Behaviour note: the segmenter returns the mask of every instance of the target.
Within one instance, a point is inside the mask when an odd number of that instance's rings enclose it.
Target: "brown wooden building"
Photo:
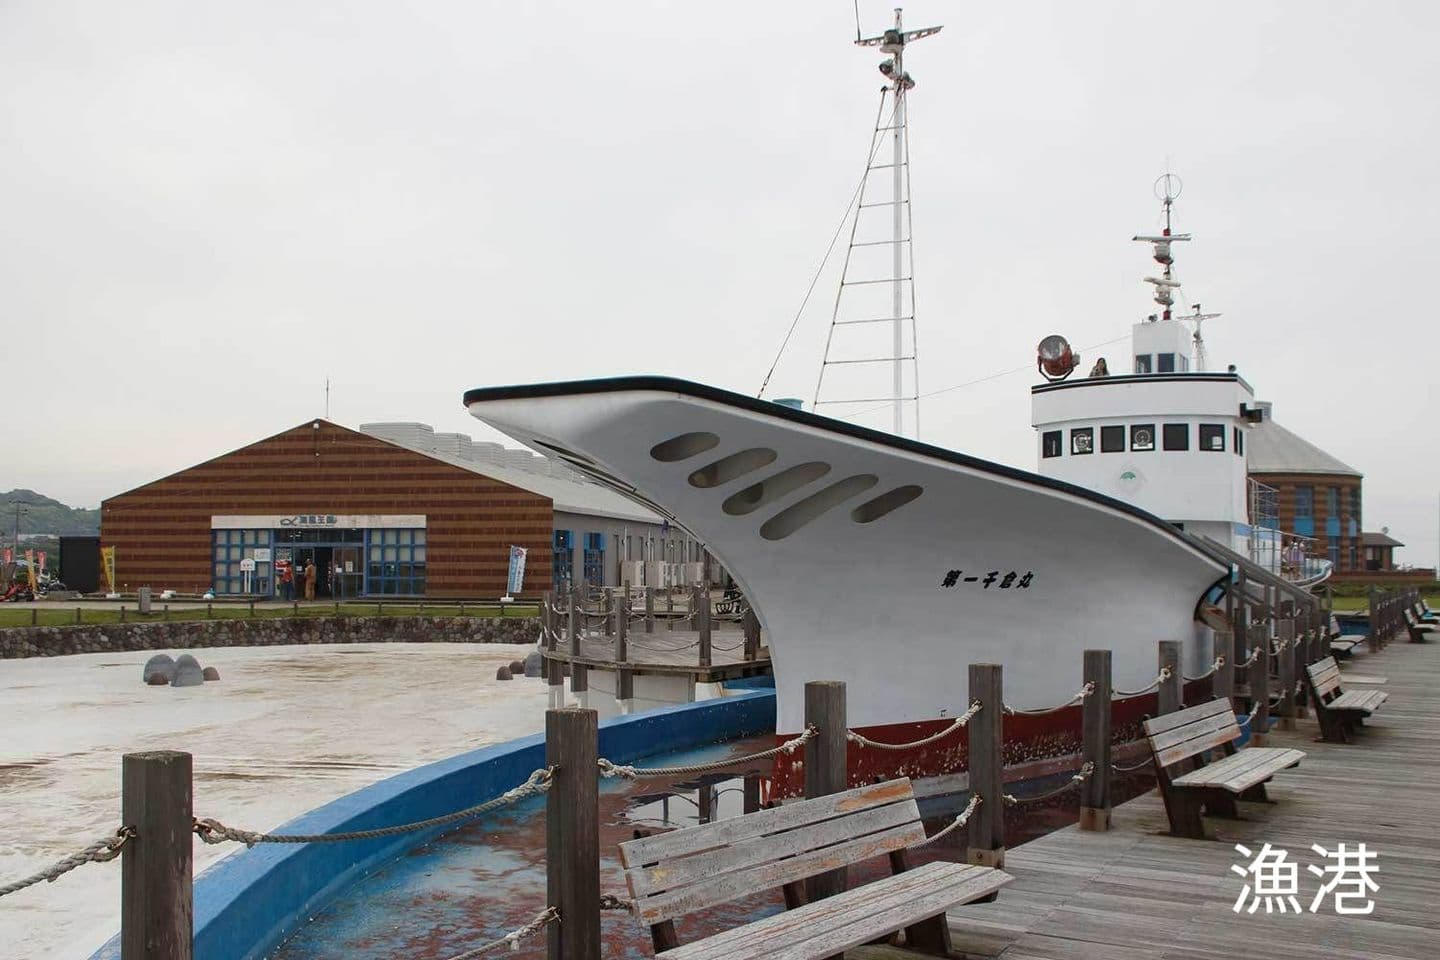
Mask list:
[[[1361,531],[1362,474],[1272,420],[1270,403],[1260,403],[1264,419],[1250,429],[1248,437],[1248,472],[1250,479],[1275,490],[1279,531],[1308,540],[1312,555],[1331,561],[1337,574],[1363,570]]]
[[[531,596],[552,588],[552,579],[616,584],[622,562],[642,541],[655,555],[679,556],[688,545],[682,535],[648,511],[550,461],[457,434],[436,434],[424,424],[373,424],[358,431],[318,419],[103,501],[100,539],[116,551],[116,586],[127,593],[139,587],[262,597],[291,596],[282,583],[286,566],[296,572],[312,561],[317,569],[316,597],[411,596],[494,598],[506,593],[511,546],[527,550],[523,595]],[[297,598],[304,591],[298,578],[292,588]]]

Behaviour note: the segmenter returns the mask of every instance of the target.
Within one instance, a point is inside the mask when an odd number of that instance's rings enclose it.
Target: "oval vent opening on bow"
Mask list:
[[[750,448],[727,456],[695,471],[689,475],[688,481],[692,486],[703,489],[716,487],[768,465],[776,460],[778,455],[774,450],[767,448]]]
[[[816,480],[830,472],[830,465],[822,462],[809,462],[790,467],[745,488],[732,495],[723,502],[722,509],[727,515],[738,516],[746,515]]]
[[[844,501],[869,489],[879,483],[876,475],[864,474],[847,477],[790,506],[765,522],[760,529],[761,536],[768,540],[778,540],[787,537]]]
[[[677,462],[699,454],[714,448],[719,444],[719,438],[715,434],[707,432],[690,432],[669,439],[653,446],[650,451],[652,458],[661,462]]]
[[[904,485],[882,494],[864,503],[852,510],[851,519],[858,523],[870,523],[911,502],[920,497],[924,492],[922,487],[917,485]]]

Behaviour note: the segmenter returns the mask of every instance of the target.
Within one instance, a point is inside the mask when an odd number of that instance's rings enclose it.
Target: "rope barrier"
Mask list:
[[[125,844],[135,836],[135,829],[131,827],[122,827],[111,836],[99,839],[81,850],[34,874],[0,887],[0,898],[42,882],[51,882],[86,863],[108,862],[118,857]]]
[[[203,842],[214,845],[229,841],[240,842],[252,847],[256,843],[293,844],[366,840],[396,835],[454,823],[475,817],[534,795],[545,793],[552,784],[553,768],[543,768],[533,772],[525,782],[489,801],[450,814],[415,822],[376,829],[316,835],[290,835],[268,834],[231,827],[211,818],[195,818],[191,829]]]
[[[1157,687],[1165,681],[1169,679],[1174,675],[1169,667],[1164,667],[1152,681],[1143,687],[1133,691],[1127,691],[1116,688],[1113,693],[1114,698],[1127,698],[1142,695]]]
[[[1261,652],[1261,648],[1257,646],[1251,652],[1248,658],[1243,662],[1238,665],[1241,667],[1247,667],[1257,662]]]
[[[1193,677],[1188,675],[1182,674],[1183,679],[1188,682],[1192,682],[1204,679],[1214,674],[1226,662],[1226,658],[1222,655],[1215,658],[1210,667],[1206,672],[1198,676]]]
[[[981,804],[982,798],[977,794],[972,794],[968,804],[962,812],[948,825],[934,834],[909,845],[907,849],[914,849],[937,841],[952,832],[966,825],[977,807]]]
[[[471,960],[488,954],[503,946],[512,951],[518,951],[520,941],[532,936],[552,922],[559,922],[559,914],[557,909],[552,906],[547,908],[528,923],[498,939],[453,957],[448,960]]]
[[[1082,766],[1079,772],[1062,785],[1046,792],[1022,798],[1017,798],[1009,794],[1003,794],[1005,804],[1011,806],[1023,803],[1033,803],[1046,801],[1077,787],[1092,775],[1094,768],[1093,762],[1087,761]]]
[[[976,700],[964,713],[960,714],[950,726],[921,740],[913,740],[908,743],[883,743],[878,740],[873,740],[852,730],[845,731],[845,739],[856,745],[864,747],[873,747],[877,750],[913,750],[919,747],[924,747],[944,739],[970,722],[970,718],[980,712],[980,701]]]
[[[676,776],[720,770],[742,764],[771,758],[781,754],[790,754],[819,735],[819,729],[809,725],[802,734],[776,747],[753,754],[707,763],[655,768],[641,768],[633,766],[616,764],[605,758],[599,758],[597,763],[601,776],[608,778],[619,777],[632,780]]]
[[[1122,766],[1112,763],[1111,768],[1116,772],[1123,774],[1132,773],[1151,765],[1154,759],[1153,755],[1147,757],[1138,764],[1131,766]]]
[[[1087,698],[1090,694],[1094,692],[1095,686],[1093,682],[1087,682],[1080,690],[1068,700],[1056,706],[1045,708],[1016,708],[1005,705],[1004,712],[1008,715],[1039,715],[1054,712],[1068,707]]]
[[[634,906],[633,901],[613,894],[601,894],[600,899],[600,907],[601,911],[614,910],[632,911]]]

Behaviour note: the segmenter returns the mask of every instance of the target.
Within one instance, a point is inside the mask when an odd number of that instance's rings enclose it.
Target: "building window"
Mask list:
[[[1163,429],[1163,448],[1168,451],[1183,451],[1189,449],[1189,424],[1164,424]]]
[[[1225,452],[1225,428],[1223,424],[1200,424],[1199,429],[1199,450],[1206,451]]]
[[[1047,458],[1059,457],[1062,453],[1062,431],[1057,430],[1053,431],[1047,431],[1042,434],[1042,457]]]
[[[1348,532],[1347,534],[1349,538],[1354,539],[1357,535],[1357,519],[1353,516],[1348,519]]]
[[[1243,447],[1243,434],[1239,427],[1232,427],[1232,448],[1237,456],[1243,456],[1244,452]]]
[[[1350,487],[1350,536],[1356,536],[1355,531],[1360,523],[1360,489],[1358,486]]]
[[[1336,487],[1329,487],[1327,490],[1327,511],[1329,516],[1338,518],[1340,513],[1340,490]]]
[[[1331,544],[1328,549],[1328,558],[1334,570],[1339,570],[1340,547],[1336,544]]]
[[[1293,532],[1298,535],[1310,537],[1314,535],[1314,489],[1310,486],[1296,486],[1295,491],[1295,518]]]
[[[1115,426],[1105,426],[1101,428],[1101,452],[1125,452],[1125,430],[1124,426]]]
[[[1155,424],[1145,424],[1143,425],[1132,425],[1130,429],[1131,451],[1153,451],[1155,447]]]
[[[1094,453],[1093,438],[1093,428],[1078,428],[1071,430],[1071,454],[1076,455],[1082,455]]]
[[[1134,366],[1134,374],[1148,374],[1152,372],[1152,365],[1151,354],[1135,355]]]
[[[1358,555],[1357,546],[1351,545],[1349,549],[1349,565],[1348,569],[1353,570],[1357,569],[1358,565]]]
[[[1189,368],[1189,358],[1183,354],[1177,354],[1177,370],[1180,372],[1186,372]]]
[[[261,557],[270,555],[271,539],[270,530],[212,530],[212,586],[217,594],[246,595],[246,576],[240,565],[242,560],[255,560],[255,569],[250,572],[248,595],[270,596],[273,592],[271,560],[256,559],[256,550],[262,550]]]
[[[367,548],[368,574],[364,590],[370,595],[424,596],[426,589],[426,550],[424,529],[392,529],[370,530]]]
[[[573,585],[573,538],[571,530],[554,530],[552,552],[552,574],[553,586],[556,591],[568,590]]]
[[[584,579],[591,584],[601,585],[605,584],[604,569],[604,535],[600,533],[586,533],[583,553],[584,573]]]
[[[1157,372],[1162,373],[1168,373],[1175,372],[1175,353],[1160,353],[1156,355],[1157,365]]]

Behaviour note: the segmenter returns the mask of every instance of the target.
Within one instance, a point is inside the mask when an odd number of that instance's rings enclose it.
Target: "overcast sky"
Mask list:
[[[756,392],[863,167],[880,81],[874,51],[856,50],[850,3],[386,3],[0,1],[0,318],[11,398],[0,428],[0,490],[22,485],[82,506],[322,414],[327,375],[335,421],[414,420],[481,435],[459,400],[473,386],[646,371]],[[1158,224],[1152,183],[1168,164],[1185,179],[1176,227],[1196,234],[1176,267],[1189,299],[1224,315],[1206,326],[1213,364],[1235,363],[1284,424],[1365,473],[1364,527],[1389,526],[1417,565],[1436,561],[1438,468],[1429,280],[1435,274],[1440,10],[1433,2],[915,3],[906,23],[946,28],[909,51],[922,388],[928,392],[1031,364],[1039,338],[1060,331],[1079,347],[1122,338],[1149,311],[1147,250],[1129,238]],[[1017,373],[935,396],[924,406],[925,440],[1033,470],[1027,373]],[[824,277],[769,393],[810,397],[834,293]],[[887,25],[889,5],[863,0],[867,34]],[[1124,343],[1102,348],[1124,369]]]

